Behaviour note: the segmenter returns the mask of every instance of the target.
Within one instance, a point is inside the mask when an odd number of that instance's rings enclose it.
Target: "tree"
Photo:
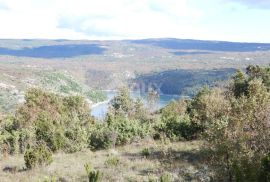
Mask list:
[[[240,70],[239,69],[233,77],[233,85],[231,87],[232,92],[234,93],[235,97],[240,97],[242,95],[246,95],[247,93],[247,86],[248,86],[247,84],[246,75]]]
[[[134,105],[133,100],[130,94],[130,89],[129,91],[128,87],[123,87],[119,89],[117,95],[111,100],[110,104],[111,108],[115,114],[122,114],[128,116],[132,115],[134,110]]]
[[[160,97],[158,91],[155,90],[151,88],[148,92],[147,99],[147,101],[150,112],[152,112],[156,110],[158,106],[159,98]]]
[[[270,94],[264,84],[262,79],[253,78],[247,77],[247,83],[246,93],[237,96],[231,95],[226,97],[225,92],[218,95],[214,92],[210,92],[210,95],[206,95],[206,99],[200,99],[204,106],[199,108],[200,113],[195,116],[202,116],[200,118],[207,123],[205,130],[204,135],[208,143],[208,148],[211,152],[212,165],[217,173],[220,180],[229,181],[259,181],[260,168],[262,158],[269,154],[270,148],[270,132],[269,128],[270,114]]]
[[[117,94],[112,100],[110,103],[110,107],[109,111],[107,115],[107,119],[110,123],[110,119],[111,121],[113,117],[118,116],[122,116],[126,117],[130,119],[138,119],[142,121],[144,121],[148,120],[149,117],[148,112],[144,106],[144,105],[143,101],[139,98],[135,99],[133,99],[128,88],[129,87],[123,87],[119,89]]]
[[[38,89],[31,89],[26,92],[26,101],[16,112],[15,116],[11,119],[6,118],[4,122],[5,127],[0,131],[0,144],[4,142],[6,144],[11,148],[11,152],[20,150],[22,154],[28,144],[33,145],[38,142],[43,142],[51,151],[63,150],[67,152],[72,152],[80,150],[87,145],[87,134],[86,130],[94,120],[91,116],[89,106],[83,98],[78,96],[71,96],[65,97]]]
[[[262,79],[263,84],[264,84],[268,91],[269,91],[270,87],[270,67],[261,67],[257,65],[255,66],[251,65],[246,68],[246,74],[249,76],[249,80],[256,79],[254,78],[261,79]]]

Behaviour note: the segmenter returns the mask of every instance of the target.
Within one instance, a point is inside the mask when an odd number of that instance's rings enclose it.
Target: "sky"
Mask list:
[[[115,0],[111,1],[107,0],[0,0],[0,38],[41,39],[79,39],[102,40],[157,38],[174,38],[191,39],[214,40],[236,41],[247,42],[265,42],[270,43],[270,0]]]

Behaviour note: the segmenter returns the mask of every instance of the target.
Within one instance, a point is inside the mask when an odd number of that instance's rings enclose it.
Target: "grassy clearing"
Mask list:
[[[200,151],[203,142],[199,141],[185,142],[166,143],[150,139],[146,139],[140,142],[108,150],[94,151],[87,150],[71,154],[58,153],[53,155],[54,161],[50,166],[37,168],[32,170],[24,170],[25,166],[24,164],[23,155],[11,156],[1,159],[0,164],[1,169],[0,174],[0,181],[19,181],[43,181],[54,178],[60,181],[87,181],[86,173],[84,168],[84,164],[91,163],[95,169],[100,170],[103,174],[102,181],[147,181],[150,179],[158,179],[163,174],[168,173],[173,176],[175,181],[208,181],[207,168],[202,163],[202,155]],[[142,151],[146,148],[149,148],[149,155],[145,156]]]

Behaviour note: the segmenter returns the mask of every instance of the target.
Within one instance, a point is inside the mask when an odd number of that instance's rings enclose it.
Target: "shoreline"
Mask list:
[[[110,98],[104,101],[100,102],[99,102],[92,104],[90,108],[91,108],[91,109],[99,106],[100,105],[105,104],[110,102],[112,98]],[[117,90],[102,90],[100,91],[107,92],[117,92]]]
[[[106,100],[101,102],[96,103],[92,105],[91,104],[91,109],[99,106],[103,104],[106,104],[110,102],[112,98],[110,98]],[[160,96],[171,96],[177,98],[186,97],[190,97],[188,96],[181,96],[177,95],[165,94],[160,94]],[[101,91],[108,92],[117,92],[117,90],[103,90]],[[134,91],[131,92],[138,93],[140,92]],[[141,96],[143,96],[142,94]]]
[[[110,102],[110,100],[104,100],[106,101],[99,102],[92,105],[91,104],[91,109],[99,106],[100,105],[105,104]]]

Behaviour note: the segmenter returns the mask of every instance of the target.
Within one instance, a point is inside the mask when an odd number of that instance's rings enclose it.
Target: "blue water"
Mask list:
[[[109,105],[109,101],[118,93],[115,91],[106,91],[108,100],[107,101],[92,108],[91,113],[91,115],[98,119],[104,119],[107,113]],[[167,105],[170,101],[174,100],[178,100],[180,97],[176,95],[165,95],[161,94],[160,97],[160,99],[158,103],[158,108],[161,108]],[[141,94],[138,92],[132,92],[131,94],[133,98],[141,98],[144,102],[146,105],[146,95]]]

